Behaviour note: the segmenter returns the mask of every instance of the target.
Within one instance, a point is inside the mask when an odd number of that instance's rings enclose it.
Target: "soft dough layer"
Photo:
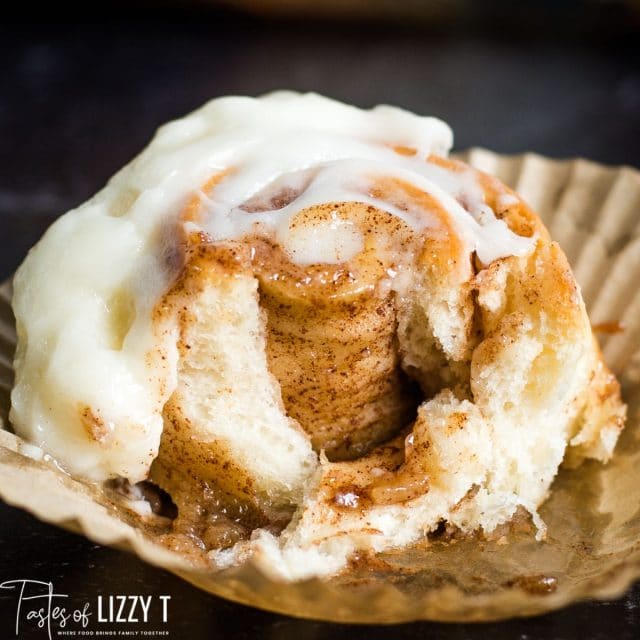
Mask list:
[[[287,580],[330,574],[342,568],[355,551],[380,551],[409,544],[446,522],[466,533],[481,529],[488,534],[522,509],[531,514],[540,538],[546,530],[537,513],[566,454],[573,463],[585,457],[608,461],[626,416],[617,384],[601,362],[580,295],[564,255],[540,227],[540,241],[529,257],[500,259],[470,278],[467,286],[454,289],[438,286],[452,277],[448,269],[439,270],[436,261],[423,271],[423,282],[405,298],[399,335],[401,351],[410,370],[417,370],[427,393],[435,387],[449,387],[422,404],[409,436],[393,440],[354,462],[334,463],[324,460],[307,490],[306,499],[289,526],[278,539],[266,531],[256,532],[252,541],[212,555],[222,567],[252,555],[269,572]],[[540,225],[520,202],[506,216],[527,216],[532,225]],[[461,333],[467,337],[458,345],[450,338],[466,320],[473,329]],[[465,309],[471,299],[476,310],[473,321]]]
[[[267,510],[296,505],[301,499],[304,483],[316,465],[316,457],[305,434],[292,419],[286,416],[280,395],[279,385],[267,368],[265,321],[259,305],[257,279],[231,268],[229,263],[236,265],[246,251],[241,247],[204,245],[187,258],[187,266],[181,277],[158,307],[157,313],[178,319],[180,330],[177,387],[163,409],[165,424],[159,453],[152,476],[170,492],[175,486],[170,477],[171,471],[189,476],[194,484],[212,482],[233,496]]]
[[[452,136],[444,123],[384,106],[365,112],[316,96],[279,93],[259,99],[223,98],[162,129],[148,148],[91,201],[60,219],[32,251],[16,276],[14,305],[19,338],[11,417],[18,433],[40,445],[72,473],[94,480],[149,478],[172,495],[180,513],[175,528],[198,540],[218,567],[253,557],[272,573],[289,580],[336,573],[356,551],[377,551],[412,543],[445,522],[465,532],[492,531],[521,511],[529,512],[542,538],[545,526],[537,514],[562,461],[609,460],[626,416],[617,381],[601,361],[579,290],[562,251],[519,197],[494,179],[445,158]]]

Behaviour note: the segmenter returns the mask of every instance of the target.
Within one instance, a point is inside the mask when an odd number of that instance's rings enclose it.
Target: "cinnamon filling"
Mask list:
[[[413,421],[420,398],[416,385],[411,382],[401,368],[396,332],[395,292],[379,292],[378,269],[358,269],[357,265],[323,265],[302,270],[289,262],[280,248],[263,241],[255,241],[254,248],[256,274],[260,282],[260,302],[267,315],[267,354],[270,371],[279,382],[286,411],[309,435],[315,451],[324,451],[330,460],[350,459],[362,456],[378,444],[388,439]]]
[[[187,236],[183,271],[174,288],[187,301],[204,286],[231,281],[235,275],[253,276],[258,282],[259,307],[263,314],[268,371],[277,379],[285,412],[308,434],[315,452],[324,452],[330,461],[355,460],[373,451],[378,462],[351,486],[337,483],[330,499],[338,509],[360,509],[367,506],[404,503],[429,492],[429,475],[413,452],[412,428],[420,403],[445,384],[446,363],[429,374],[403,359],[398,337],[399,313],[411,316],[411,294],[418,283],[415,276],[432,260],[445,272],[464,270],[464,247],[451,230],[446,213],[430,195],[400,181],[380,179],[374,195],[393,203],[399,209],[417,214],[427,211],[435,222],[419,232],[397,216],[365,203],[347,202],[314,205],[295,214],[288,231],[316,229],[338,220],[354,227],[362,236],[362,249],[349,259],[332,263],[300,263],[274,237],[257,226],[254,234],[237,241],[216,242],[201,232]],[[223,462],[223,449],[211,459],[193,458],[189,420],[181,416],[182,409],[171,399],[165,408],[165,429],[159,455],[152,468],[152,479],[170,494],[180,511],[171,534],[204,550],[230,546],[259,526],[281,531],[294,511],[271,502],[269,496],[258,496],[241,469]],[[272,189],[241,206],[246,212],[276,210],[294,201],[305,187],[302,177],[299,184]],[[189,220],[198,220],[194,206],[188,206]],[[192,312],[186,306],[176,312],[186,319]],[[191,345],[182,343],[183,357],[188,358]],[[424,325],[418,316],[410,324]]]

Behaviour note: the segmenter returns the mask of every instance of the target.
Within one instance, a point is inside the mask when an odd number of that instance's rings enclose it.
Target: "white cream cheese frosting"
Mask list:
[[[205,231],[214,240],[237,239],[255,231],[271,234],[297,264],[338,263],[349,260],[363,248],[360,231],[336,213],[329,223],[302,228],[290,225],[297,213],[312,204],[353,201],[367,203],[401,217],[416,230],[438,226],[428,212],[396,207],[373,196],[369,190],[376,176],[395,177],[432,195],[446,211],[470,251],[486,264],[507,255],[525,255],[533,247],[533,239],[516,236],[483,201],[482,192],[471,173],[455,172],[424,162],[430,154],[446,156],[452,144],[452,132],[445,123],[384,105],[365,111],[315,95],[278,92],[260,98],[230,97],[214,100],[186,117],[163,126],[146,149],[115,176],[94,198],[59,219],[34,247],[16,275],[14,305],[21,345],[16,356],[17,380],[12,396],[11,419],[18,433],[55,457],[68,471],[97,481],[121,475],[135,482],[145,478],[157,453],[163,428],[162,409],[176,386],[177,353],[175,325],[154,323],[153,309],[175,275],[168,266],[184,206],[198,194],[205,214],[200,221],[183,223]],[[268,205],[269,195],[285,187],[296,196],[277,210]],[[212,194],[201,191],[208,179],[225,172]],[[414,155],[398,154],[393,147],[409,147]]]

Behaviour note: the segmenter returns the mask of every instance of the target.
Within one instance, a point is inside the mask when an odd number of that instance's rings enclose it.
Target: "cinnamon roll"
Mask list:
[[[171,496],[178,510],[173,533],[195,539],[215,566],[226,566],[253,557],[282,578],[293,579],[338,573],[356,551],[374,552],[410,544],[446,523],[462,532],[491,532],[521,512],[529,513],[541,539],[545,526],[537,513],[562,462],[608,461],[626,417],[617,381],[602,362],[578,287],[565,257],[537,217],[515,193],[491,177],[446,157],[453,139],[445,123],[384,105],[366,112],[316,95],[281,92],[258,98],[223,97],[160,129],[150,145],[88,202],[59,219],[32,250],[16,275],[14,305],[19,339],[11,418],[18,434],[41,447],[73,475],[93,481],[153,482]]]

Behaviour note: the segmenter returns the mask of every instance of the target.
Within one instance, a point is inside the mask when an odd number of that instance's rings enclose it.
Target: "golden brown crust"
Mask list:
[[[458,172],[472,172],[482,189],[485,202],[495,213],[497,217],[504,220],[512,231],[518,235],[528,237],[536,235],[547,242],[550,238],[546,228],[540,219],[521,198],[517,193],[492,176],[476,169],[460,161],[433,155],[429,157],[429,162],[446,169]],[[512,196],[508,204],[503,204],[500,198],[505,195]]]

